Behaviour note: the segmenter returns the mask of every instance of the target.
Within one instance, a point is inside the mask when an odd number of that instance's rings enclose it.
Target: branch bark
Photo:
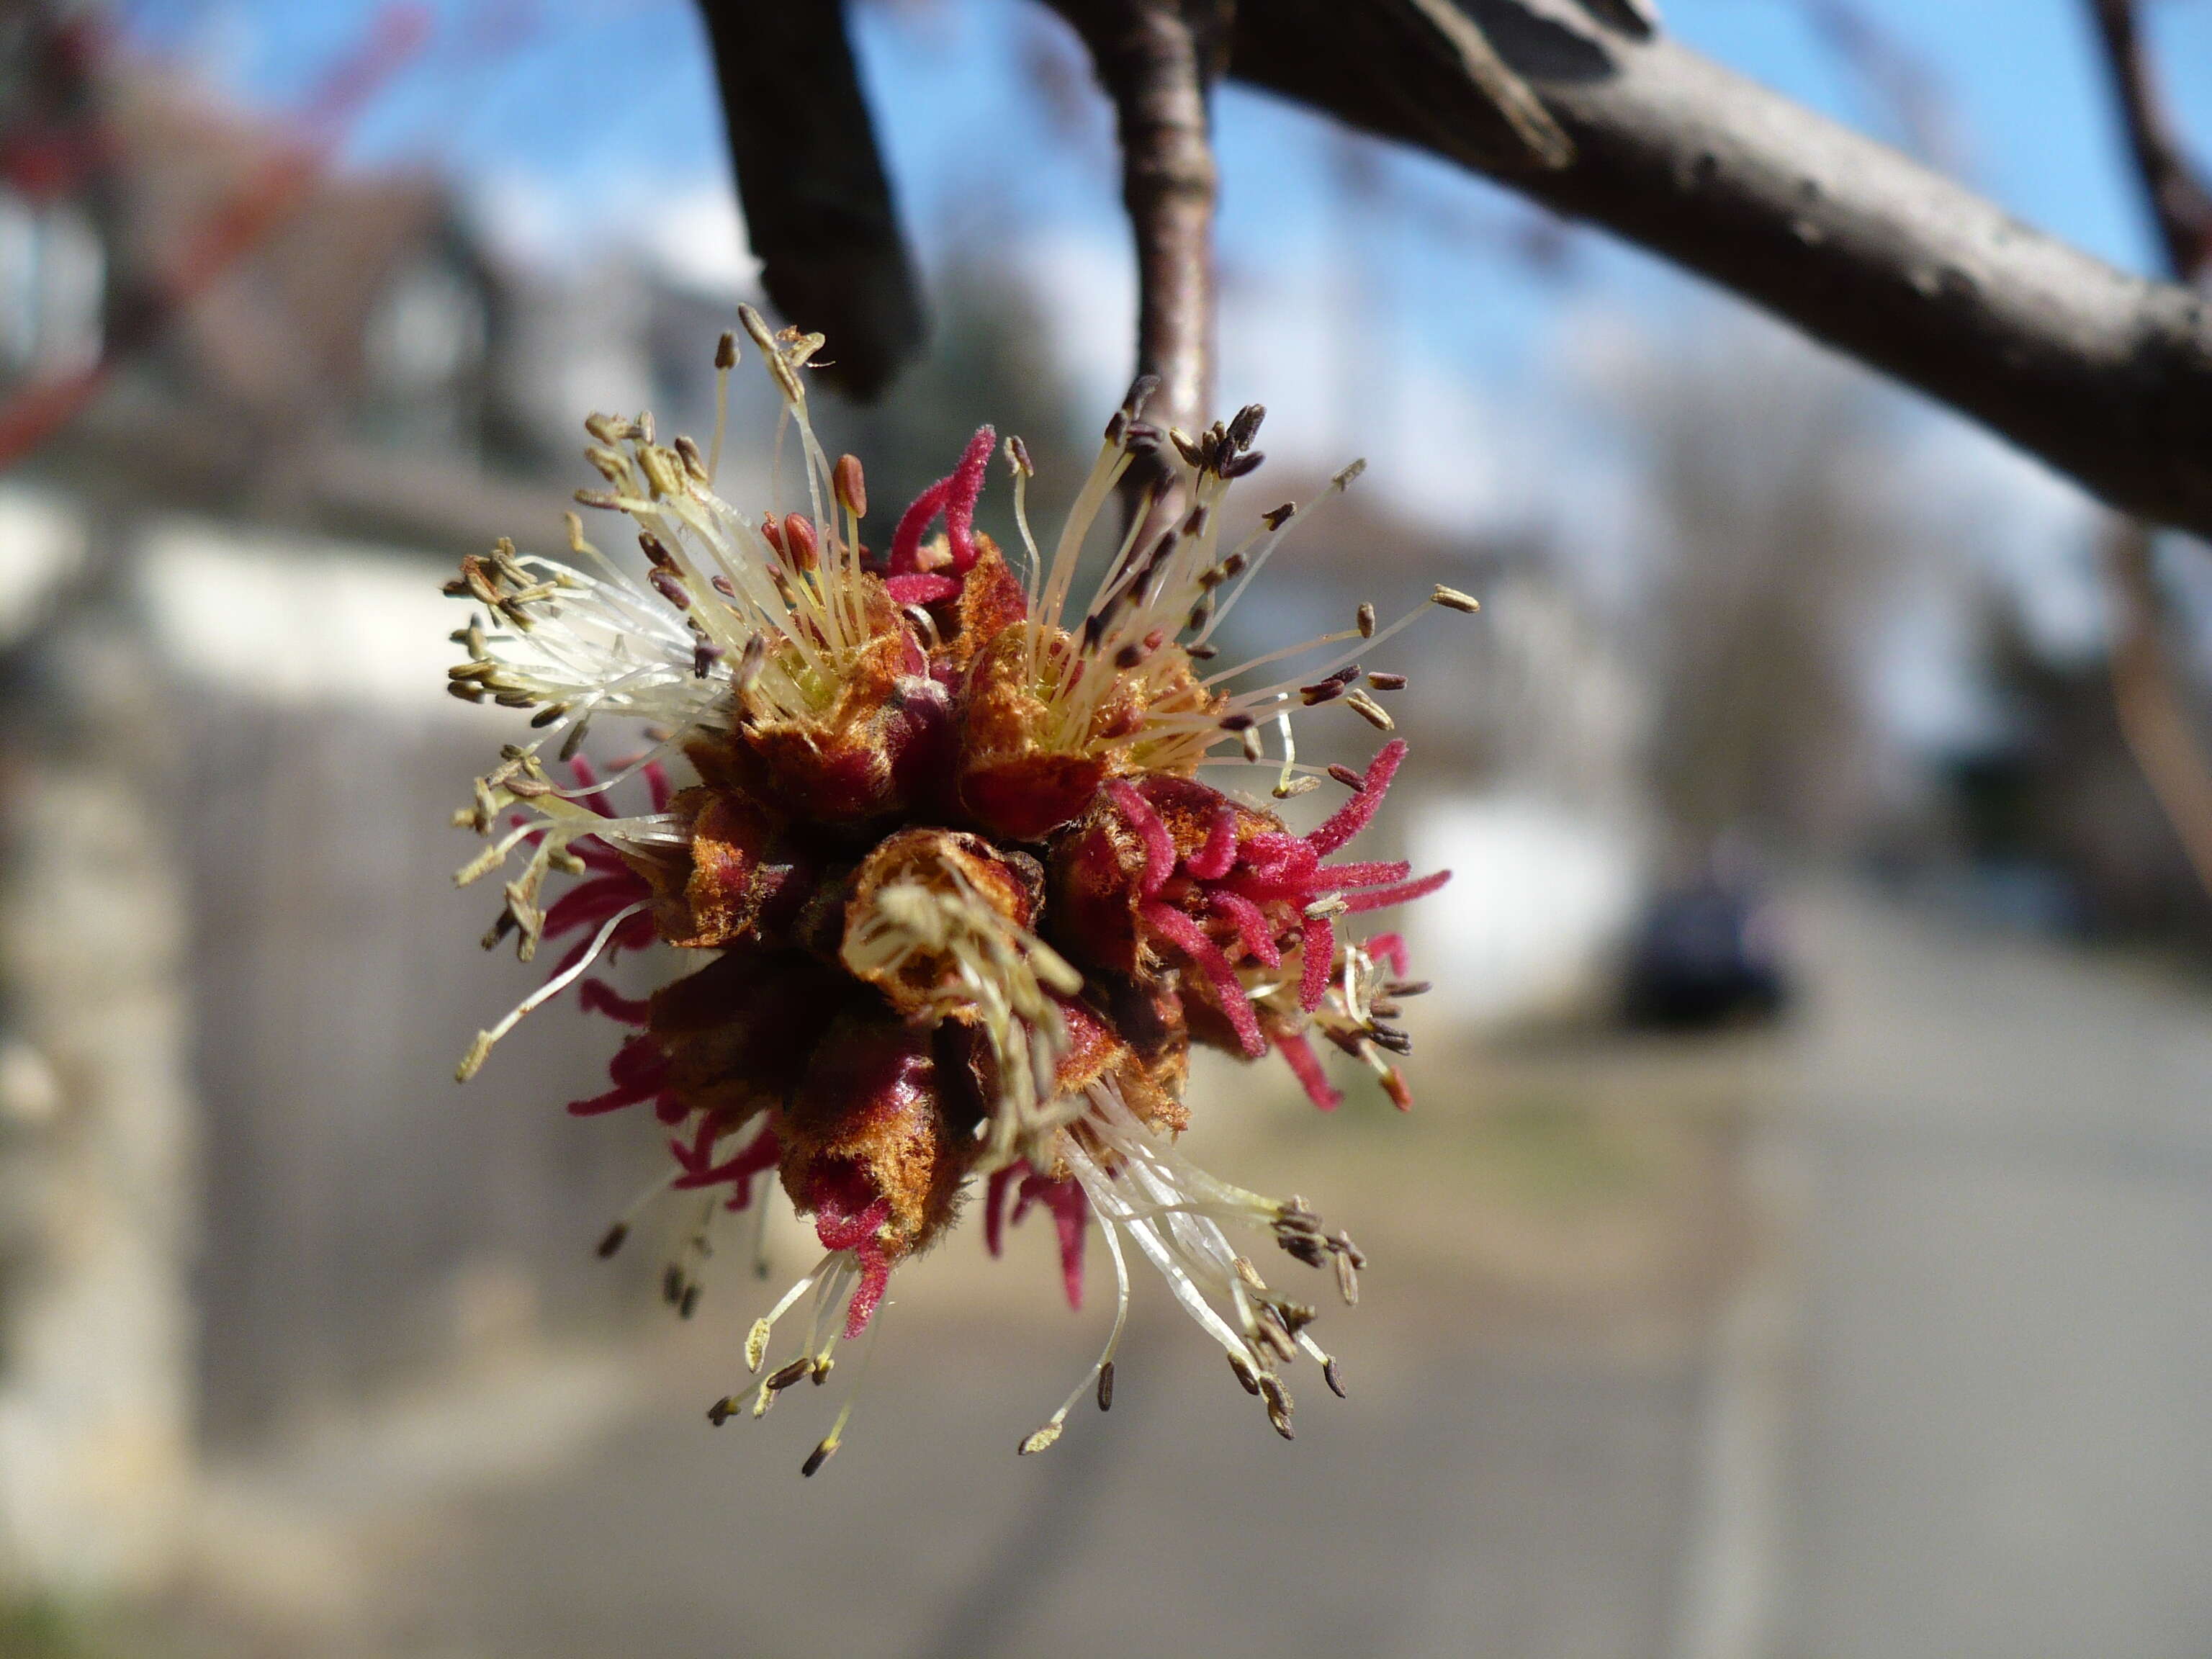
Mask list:
[[[1242,0],[1232,41],[1231,74],[1379,135],[1410,143],[1485,173],[1561,213],[1601,225],[1754,301],[1813,336],[1967,414],[2129,512],[2212,536],[2212,317],[2189,290],[2124,274],[2019,222],[1947,179],[1662,39],[1638,40],[1592,21],[1568,0],[1456,0],[1510,69],[1534,88],[1573,144],[1577,160],[1558,171],[1510,169],[1499,118],[1409,0]]]
[[[1160,385],[1147,408],[1148,420],[1195,431],[1211,410],[1216,343],[1212,230],[1218,180],[1210,137],[1210,96],[1218,70],[1229,9],[1225,0],[1083,0],[1058,7],[1080,33],[1115,109],[1123,164],[1123,195],[1134,236],[1139,282],[1138,374],[1158,376]]]
[[[901,228],[850,46],[842,0],[699,0],[708,33],[750,246],[763,264],[763,284],[774,304],[792,323],[829,337],[825,370],[838,385],[859,397],[871,397],[921,350],[926,329],[919,284]]]
[[[2185,279],[2196,280],[2212,259],[2212,194],[2188,161],[2157,85],[2148,49],[2142,39],[2135,0],[2092,0],[2091,8],[2113,85],[2114,95],[2128,135],[2131,155],[2171,269]]]
[[[2104,547],[2105,573],[2113,609],[2110,671],[2116,711],[2124,739],[2205,891],[2212,894],[2212,772],[2190,715],[2185,671],[2168,648],[2168,605],[2155,568],[2155,536],[2142,520],[2120,518],[2112,524]],[[2133,0],[2089,0],[2118,109],[2128,132],[2136,172],[2171,270],[2185,279],[2200,279],[2212,257],[2212,194],[2187,158],[2159,94]]]

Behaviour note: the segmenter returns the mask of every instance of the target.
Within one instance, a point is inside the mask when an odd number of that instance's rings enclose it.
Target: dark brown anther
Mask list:
[[[1008,437],[1007,442],[1013,464],[1024,476],[1033,477],[1036,472],[1024,441],[1018,434]]]
[[[858,458],[849,453],[841,454],[832,471],[833,492],[839,505],[856,519],[866,518],[867,511],[867,497],[863,467]]]
[[[1347,787],[1357,791],[1364,787],[1364,781],[1360,774],[1340,763],[1331,763],[1327,769],[1328,774],[1333,780]]]
[[[605,1234],[597,1245],[595,1253],[599,1259],[605,1260],[611,1258],[620,1250],[629,1236],[629,1227],[626,1222],[617,1221]]]
[[[673,447],[689,476],[696,482],[702,484],[710,481],[706,461],[695,440],[686,434],[679,434],[673,441]]]
[[[1262,515],[1263,521],[1270,531],[1278,531],[1297,514],[1296,503],[1285,503]]]
[[[707,678],[715,664],[726,655],[725,648],[709,641],[702,639],[694,645],[694,678]]]
[[[815,527],[810,520],[799,514],[793,514],[787,516],[783,523],[783,544],[787,558],[801,572],[811,572],[818,566],[818,544]]]
[[[1196,643],[1186,647],[1187,654],[1195,660],[1201,661],[1212,660],[1219,654],[1219,647],[1208,643]]]
[[[1310,708],[1319,706],[1336,700],[1344,695],[1344,685],[1333,678],[1298,688],[1303,706]]]
[[[1247,476],[1255,471],[1265,462],[1264,452],[1252,451],[1227,459],[1218,469],[1219,474],[1224,480],[1235,480]]]
[[[810,1356],[792,1362],[775,1371],[766,1381],[765,1386],[771,1393],[777,1393],[805,1379],[813,1370],[813,1360]]]
[[[685,1276],[680,1264],[671,1262],[665,1267],[662,1283],[662,1294],[664,1301],[672,1305],[680,1302],[685,1287]]]
[[[707,1416],[710,1423],[716,1427],[723,1426],[738,1408],[738,1403],[733,1396],[725,1396],[713,1404],[708,1410]]]
[[[710,577],[710,580],[715,590],[724,597],[734,600],[738,596],[734,585],[727,576],[716,573]]]
[[[838,1442],[833,1439],[825,1439],[811,1453],[802,1466],[802,1475],[811,1478],[824,1465],[838,1449]]]
[[[702,1291],[702,1287],[696,1282],[686,1285],[678,1304],[679,1318],[689,1321],[696,1313]]]
[[[1200,443],[1194,441],[1178,428],[1173,428],[1169,432],[1168,436],[1187,464],[1195,470],[1204,470],[1208,458],[1206,448]]]
[[[1144,659],[1144,652],[1141,646],[1133,643],[1121,647],[1115,655],[1114,665],[1117,670],[1126,672],[1136,668]]]
[[[1377,1046],[1400,1055],[1410,1054],[1413,1046],[1410,1034],[1393,1026],[1377,1023],[1370,1028],[1369,1035]]]
[[[1324,1360],[1323,1373],[1325,1382],[1334,1394],[1341,1400],[1347,1397],[1337,1358],[1332,1356]]]
[[[1234,713],[1222,717],[1218,722],[1219,729],[1231,732],[1240,732],[1253,727],[1255,723],[1255,717],[1248,713]]]
[[[1140,415],[1158,390],[1161,383],[1159,376],[1150,373],[1138,375],[1132,382],[1121,405],[1121,413],[1132,419]]]
[[[1334,1257],[1340,1297],[1346,1306],[1357,1306],[1358,1299],[1358,1288],[1356,1267],[1349,1255],[1340,1254]]]
[[[1099,1376],[1097,1388],[1097,1405],[1102,1413],[1109,1412],[1112,1407],[1115,1375],[1115,1363],[1108,1360],[1102,1368]]]
[[[1425,994],[1431,989],[1431,982],[1425,981],[1393,981],[1382,987],[1386,995],[1396,998],[1409,998]]]
[[[657,568],[648,572],[648,578],[653,586],[674,606],[680,610],[689,609],[691,601],[690,594],[680,580],[667,570]]]
[[[726,331],[720,335],[714,356],[714,366],[717,370],[726,371],[734,367],[738,360],[738,350],[736,337],[733,331]]]
[[[1231,443],[1239,451],[1248,449],[1255,437],[1266,414],[1265,407],[1258,404],[1249,404],[1242,408],[1229,424],[1226,434]]]
[[[1256,1396],[1261,1391],[1259,1380],[1248,1362],[1238,1353],[1231,1351],[1227,1356],[1230,1365],[1239,1383],[1248,1394]]]
[[[1106,443],[1109,445],[1120,444],[1129,426],[1127,415],[1117,410],[1110,418],[1104,429],[1103,437]]]
[[[640,548],[650,565],[656,568],[675,568],[675,561],[662,542],[649,531],[641,531],[638,537]]]
[[[1271,1374],[1265,1374],[1259,1379],[1270,1422],[1280,1436],[1287,1440],[1295,1437],[1290,1423],[1293,1405],[1291,1397],[1279,1378]]]

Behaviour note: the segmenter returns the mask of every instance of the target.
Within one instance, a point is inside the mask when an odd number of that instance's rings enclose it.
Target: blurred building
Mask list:
[[[483,921],[441,875],[466,851],[444,824],[495,736],[482,714],[441,696],[444,635],[462,618],[437,592],[455,557],[503,533],[553,540],[574,424],[587,407],[711,408],[711,345],[726,310],[631,264],[564,289],[502,266],[436,175],[333,173],[286,133],[213,106],[175,77],[120,62],[100,70],[97,149],[81,177],[0,169],[0,412],[15,416],[73,384],[94,395],[0,480],[0,1589],[105,1589],[157,1577],[186,1524],[196,1448],[266,1431],[398,1374],[536,1338],[541,1304],[598,1316],[621,1287],[590,1256],[591,1229],[635,1187],[620,1147],[544,1109],[595,1076],[603,1046],[570,1018],[460,1097],[449,1080],[455,1056],[530,975],[486,974],[468,947]],[[557,1262],[574,1263],[574,1282],[538,1282]]]

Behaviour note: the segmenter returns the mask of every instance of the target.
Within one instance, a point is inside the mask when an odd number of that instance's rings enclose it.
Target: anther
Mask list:
[[[867,510],[867,499],[863,467],[858,458],[848,453],[840,456],[832,471],[833,492],[839,505],[856,519],[866,518]]]
[[[689,1321],[696,1313],[702,1292],[702,1288],[697,1283],[686,1285],[678,1305],[679,1318]]]
[[[736,337],[733,331],[726,331],[720,336],[714,360],[715,369],[727,371],[736,365],[738,355]]]
[[[787,516],[783,523],[783,540],[787,556],[799,571],[810,572],[817,568],[818,562],[818,545],[815,527],[810,520],[799,514],[793,514]]]
[[[1477,599],[1460,591],[1441,585],[1436,585],[1431,596],[1432,603],[1456,611],[1470,614],[1478,613],[1481,606]]]
[[[787,1364],[769,1376],[763,1386],[772,1393],[779,1393],[806,1378],[813,1371],[814,1361],[811,1357],[805,1357]]]
[[[811,1478],[838,1449],[839,1442],[834,1438],[829,1438],[820,1443],[802,1465],[802,1475]]]
[[[1358,791],[1364,788],[1364,781],[1361,775],[1350,768],[1339,763],[1331,763],[1327,769],[1328,774],[1333,780],[1347,787]]]
[[[1234,1352],[1228,1352],[1229,1364],[1239,1383],[1248,1394],[1256,1396],[1261,1392],[1259,1380],[1250,1365],[1242,1355]]]
[[[1388,732],[1395,730],[1395,720],[1385,709],[1364,690],[1353,690],[1346,696],[1345,700],[1351,708],[1369,723],[1382,731]]]
[[[1404,689],[1407,683],[1407,677],[1402,674],[1376,672],[1368,675],[1368,681],[1370,687],[1378,691],[1393,691]]]
[[[618,1252],[629,1237],[629,1228],[626,1222],[617,1221],[604,1235],[596,1247],[596,1255],[602,1260],[610,1259]]]
[[[1109,1360],[1103,1365],[1099,1373],[1097,1395],[1098,1407],[1102,1413],[1109,1412],[1112,1407],[1115,1374],[1115,1362]]]
[[[1358,607],[1356,614],[1356,623],[1358,629],[1362,638],[1371,638],[1375,633],[1376,623],[1375,609],[1371,603],[1362,602]]]
[[[1340,1370],[1337,1359],[1332,1356],[1325,1358],[1323,1364],[1323,1375],[1325,1382],[1334,1394],[1340,1399],[1347,1398],[1346,1392],[1342,1381]]]

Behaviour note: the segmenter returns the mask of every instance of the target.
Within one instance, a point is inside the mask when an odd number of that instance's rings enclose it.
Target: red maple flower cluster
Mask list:
[[[1253,1059],[1279,1051],[1317,1106],[1336,1106],[1314,1036],[1364,1063],[1404,1108],[1395,1000],[1414,992],[1398,936],[1351,939],[1349,918],[1421,896],[1444,881],[1395,860],[1334,860],[1374,818],[1406,750],[1389,740],[1362,774],[1296,762],[1289,711],[1341,701],[1386,731],[1392,721],[1370,692],[1404,684],[1350,659],[1382,636],[1364,605],[1354,627],[1295,649],[1332,652],[1325,668],[1263,685],[1250,671],[1294,652],[1212,672],[1212,633],[1301,508],[1278,507],[1240,544],[1223,546],[1221,496],[1256,464],[1257,407],[1194,437],[1146,425],[1142,382],[1109,425],[1097,464],[1052,552],[1040,550],[1026,518],[1027,452],[1006,444],[1023,545],[1018,567],[973,520],[998,440],[981,429],[950,473],[908,507],[880,556],[864,545],[865,475],[850,455],[830,464],[812,436],[800,374],[819,337],[775,334],[744,316],[798,425],[808,465],[809,511],[745,516],[712,492],[714,460],[685,439],[656,443],[649,419],[588,421],[606,491],[579,492],[585,505],[629,515],[646,566],[641,582],[571,530],[571,563],[519,556],[508,544],[468,561],[450,591],[478,605],[452,686],[463,697],[526,708],[571,769],[561,776],[533,744],[508,746],[463,817],[494,840],[465,881],[526,854],[489,939],[574,939],[548,983],[477,1043],[465,1077],[521,1015],[572,983],[584,1005],[632,1028],[580,1115],[646,1107],[672,1131],[669,1190],[714,1193],[727,1211],[753,1207],[771,1170],[824,1251],[746,1345],[758,1372],[777,1320],[812,1291],[806,1340],[757,1391],[756,1413],[871,1327],[895,1267],[941,1237],[979,1183],[994,1253],[1008,1201],[1054,1217],[1072,1303],[1079,1300],[1084,1239],[1100,1230],[1127,1307],[1126,1240],[1152,1262],[1287,1436],[1291,1401],[1279,1371],[1303,1349],[1337,1372],[1308,1332],[1314,1309],[1272,1290],[1224,1228],[1255,1227],[1354,1295],[1360,1253],[1296,1200],[1273,1201],[1208,1176],[1176,1151],[1193,1043]],[[639,764],[648,810],[626,817],[578,748],[594,719],[641,720],[656,746]],[[1079,613],[1069,598],[1093,526],[1137,462],[1164,477]],[[1338,778],[1352,793],[1316,830],[1295,834],[1271,807],[1200,779],[1220,764],[1261,771],[1281,799]],[[592,969],[653,945],[711,957],[646,997],[628,997]],[[1121,1313],[1104,1353],[1025,1451],[1048,1445],[1086,1389],[1109,1402]],[[667,1292],[688,1314],[698,1296],[697,1249],[670,1267]],[[580,878],[548,905],[553,874]],[[696,781],[672,787],[672,760]]]

